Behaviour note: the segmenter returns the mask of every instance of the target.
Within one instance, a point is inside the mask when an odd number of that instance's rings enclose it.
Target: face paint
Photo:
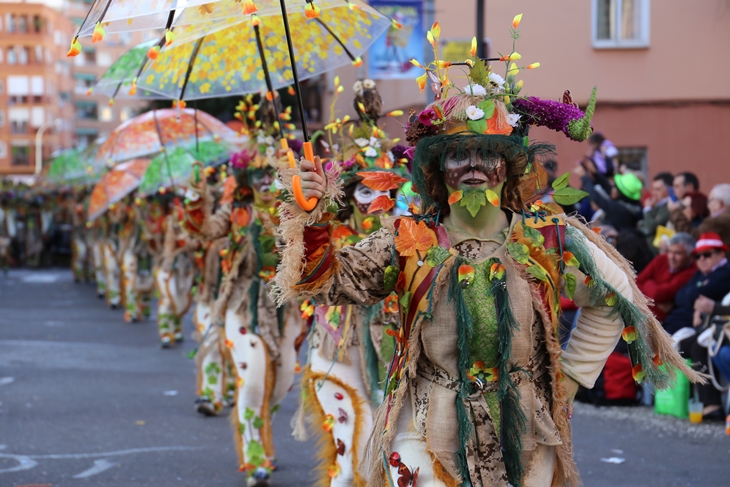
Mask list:
[[[255,200],[262,202],[270,202],[276,197],[276,193],[270,191],[272,183],[275,181],[272,173],[269,169],[264,171],[253,171],[249,174],[251,185],[254,192]]]
[[[366,215],[372,202],[380,196],[391,194],[387,191],[376,191],[366,186],[360,182],[357,185],[353,195],[355,201],[355,205],[360,213]]]
[[[504,159],[500,158],[496,158],[482,159],[474,150],[466,150],[457,156],[456,152],[452,151],[447,157],[445,164],[444,175],[446,185],[453,190],[479,187],[486,183],[489,188],[493,188],[503,182],[506,176],[506,165]]]

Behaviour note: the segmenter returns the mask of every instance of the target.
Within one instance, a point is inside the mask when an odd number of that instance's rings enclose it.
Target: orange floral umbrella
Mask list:
[[[115,129],[101,145],[94,158],[97,163],[111,165],[118,162],[155,155],[161,152],[179,147],[194,147],[197,141],[218,140],[222,139],[234,142],[238,139],[238,134],[214,117],[204,112],[191,109],[162,109],[148,112],[128,120]]]
[[[93,189],[90,198],[88,213],[88,220],[92,221],[101,215],[113,204],[119,201],[139,187],[141,181],[150,163],[150,159],[135,159],[120,164],[116,166],[103,176]]]

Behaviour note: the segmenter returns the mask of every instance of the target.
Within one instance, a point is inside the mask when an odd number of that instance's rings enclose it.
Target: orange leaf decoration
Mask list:
[[[407,182],[408,180],[391,172],[381,171],[368,171],[366,172],[358,172],[357,175],[363,178],[362,183],[369,188],[376,191],[387,191],[398,188],[400,184]]]
[[[232,211],[231,217],[231,222],[235,224],[239,227],[243,227],[247,226],[250,222],[250,216],[248,212],[245,208],[237,208]]]
[[[382,211],[387,212],[396,204],[391,198],[386,195],[381,195],[371,202],[368,210],[368,214],[377,213],[375,212]]]
[[[660,367],[662,364],[663,366],[663,361],[659,355],[657,354],[655,354],[652,359],[652,363],[657,367]]]
[[[448,205],[452,205],[458,202],[462,199],[463,195],[463,191],[459,190],[451,194],[448,199]]]
[[[486,197],[489,203],[493,205],[495,207],[499,207],[500,203],[500,201],[499,197],[495,192],[490,189],[486,189]]]
[[[578,261],[575,257],[574,254],[566,250],[563,254],[563,258],[562,258],[565,265],[572,267],[579,267],[580,265]]]
[[[406,257],[415,255],[417,251],[425,252],[433,246],[438,244],[437,240],[434,234],[423,221],[417,223],[409,219],[401,219],[398,234],[395,238],[395,244],[396,248],[401,255]]]
[[[247,15],[253,14],[258,11],[258,10],[253,0],[244,0],[243,5],[242,14]]]
[[[234,176],[228,176],[225,181],[224,185],[223,194],[221,199],[220,204],[229,204],[233,202],[233,196],[238,184]]]
[[[632,369],[632,375],[635,381],[640,383],[645,376],[645,373],[641,364],[636,364]]]

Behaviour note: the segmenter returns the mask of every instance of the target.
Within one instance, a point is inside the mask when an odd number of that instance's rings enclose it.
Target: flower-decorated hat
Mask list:
[[[503,191],[502,205],[518,212],[547,187],[547,174],[539,162],[539,157],[554,152],[554,147],[548,144],[530,143],[528,136],[530,126],[545,126],[563,133],[575,141],[585,140],[592,132],[591,120],[595,109],[596,93],[594,89],[585,112],[574,105],[567,90],[562,101],[544,100],[534,97],[522,97],[523,80],[517,80],[520,71],[536,69],[541,64],[517,65],[522,57],[515,49],[515,43],[519,36],[517,29],[522,17],[521,13],[514,19],[510,30],[513,41],[511,53],[487,60],[479,59],[476,54],[476,38],[472,40],[471,59],[460,62],[439,60],[439,45],[440,27],[436,22],[426,35],[434,50],[436,60],[425,66],[414,59],[412,63],[425,71],[416,81],[423,92],[429,82],[437,99],[418,114],[412,112],[406,131],[406,141],[415,148],[413,174],[413,180],[422,198],[422,209],[426,212],[447,209],[445,189],[437,189],[439,178],[433,177],[436,170],[443,171],[446,156],[454,150],[458,155],[468,150],[475,150],[483,160],[504,159],[507,164],[506,179]],[[460,87],[455,85],[449,76],[449,69],[461,69],[466,76],[466,82]],[[504,63],[504,76],[497,73],[484,61],[500,61]],[[562,195],[558,190],[556,201],[562,204],[570,204],[568,195]]]

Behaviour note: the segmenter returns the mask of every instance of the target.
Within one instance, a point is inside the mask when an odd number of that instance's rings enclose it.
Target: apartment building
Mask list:
[[[522,94],[557,100],[569,89],[575,101],[584,107],[594,86],[598,87],[598,104],[593,127],[606,135],[619,149],[621,158],[651,176],[661,171],[692,171],[699,175],[704,192],[719,182],[730,182],[730,163],[725,139],[730,128],[730,0],[562,0],[558,2],[539,0],[486,1],[485,30],[490,53],[508,53],[511,49],[510,27],[515,14],[524,13],[517,48],[525,63],[540,62],[541,68],[519,74],[526,84]],[[468,42],[476,32],[476,2],[447,0],[393,0],[393,4],[417,3],[423,14],[423,23],[427,28],[435,19],[441,24],[441,38],[446,42]],[[413,79],[392,79],[377,82],[385,110],[419,108],[426,103],[428,94],[419,94]],[[531,130],[530,138],[557,145],[559,170],[568,172],[587,151],[587,143],[577,143],[544,128]],[[322,85],[325,90],[321,106],[328,107],[333,96],[331,79],[338,74],[346,89],[358,78],[368,77],[367,65],[357,70],[347,67],[328,74]],[[355,115],[346,92],[337,103],[339,116]],[[400,127],[391,119],[389,129],[394,137],[402,134]],[[460,74],[454,68],[450,73],[458,86]],[[494,71],[504,74],[505,67],[498,62]],[[422,59],[432,59],[427,51]]]
[[[35,173],[36,149],[36,135],[41,132],[41,155],[44,160],[58,149],[71,147],[73,140],[73,127],[74,109],[72,101],[73,81],[70,62],[66,61],[65,55],[73,23],[58,11],[41,4],[23,3],[0,3],[0,175],[29,175]]]

